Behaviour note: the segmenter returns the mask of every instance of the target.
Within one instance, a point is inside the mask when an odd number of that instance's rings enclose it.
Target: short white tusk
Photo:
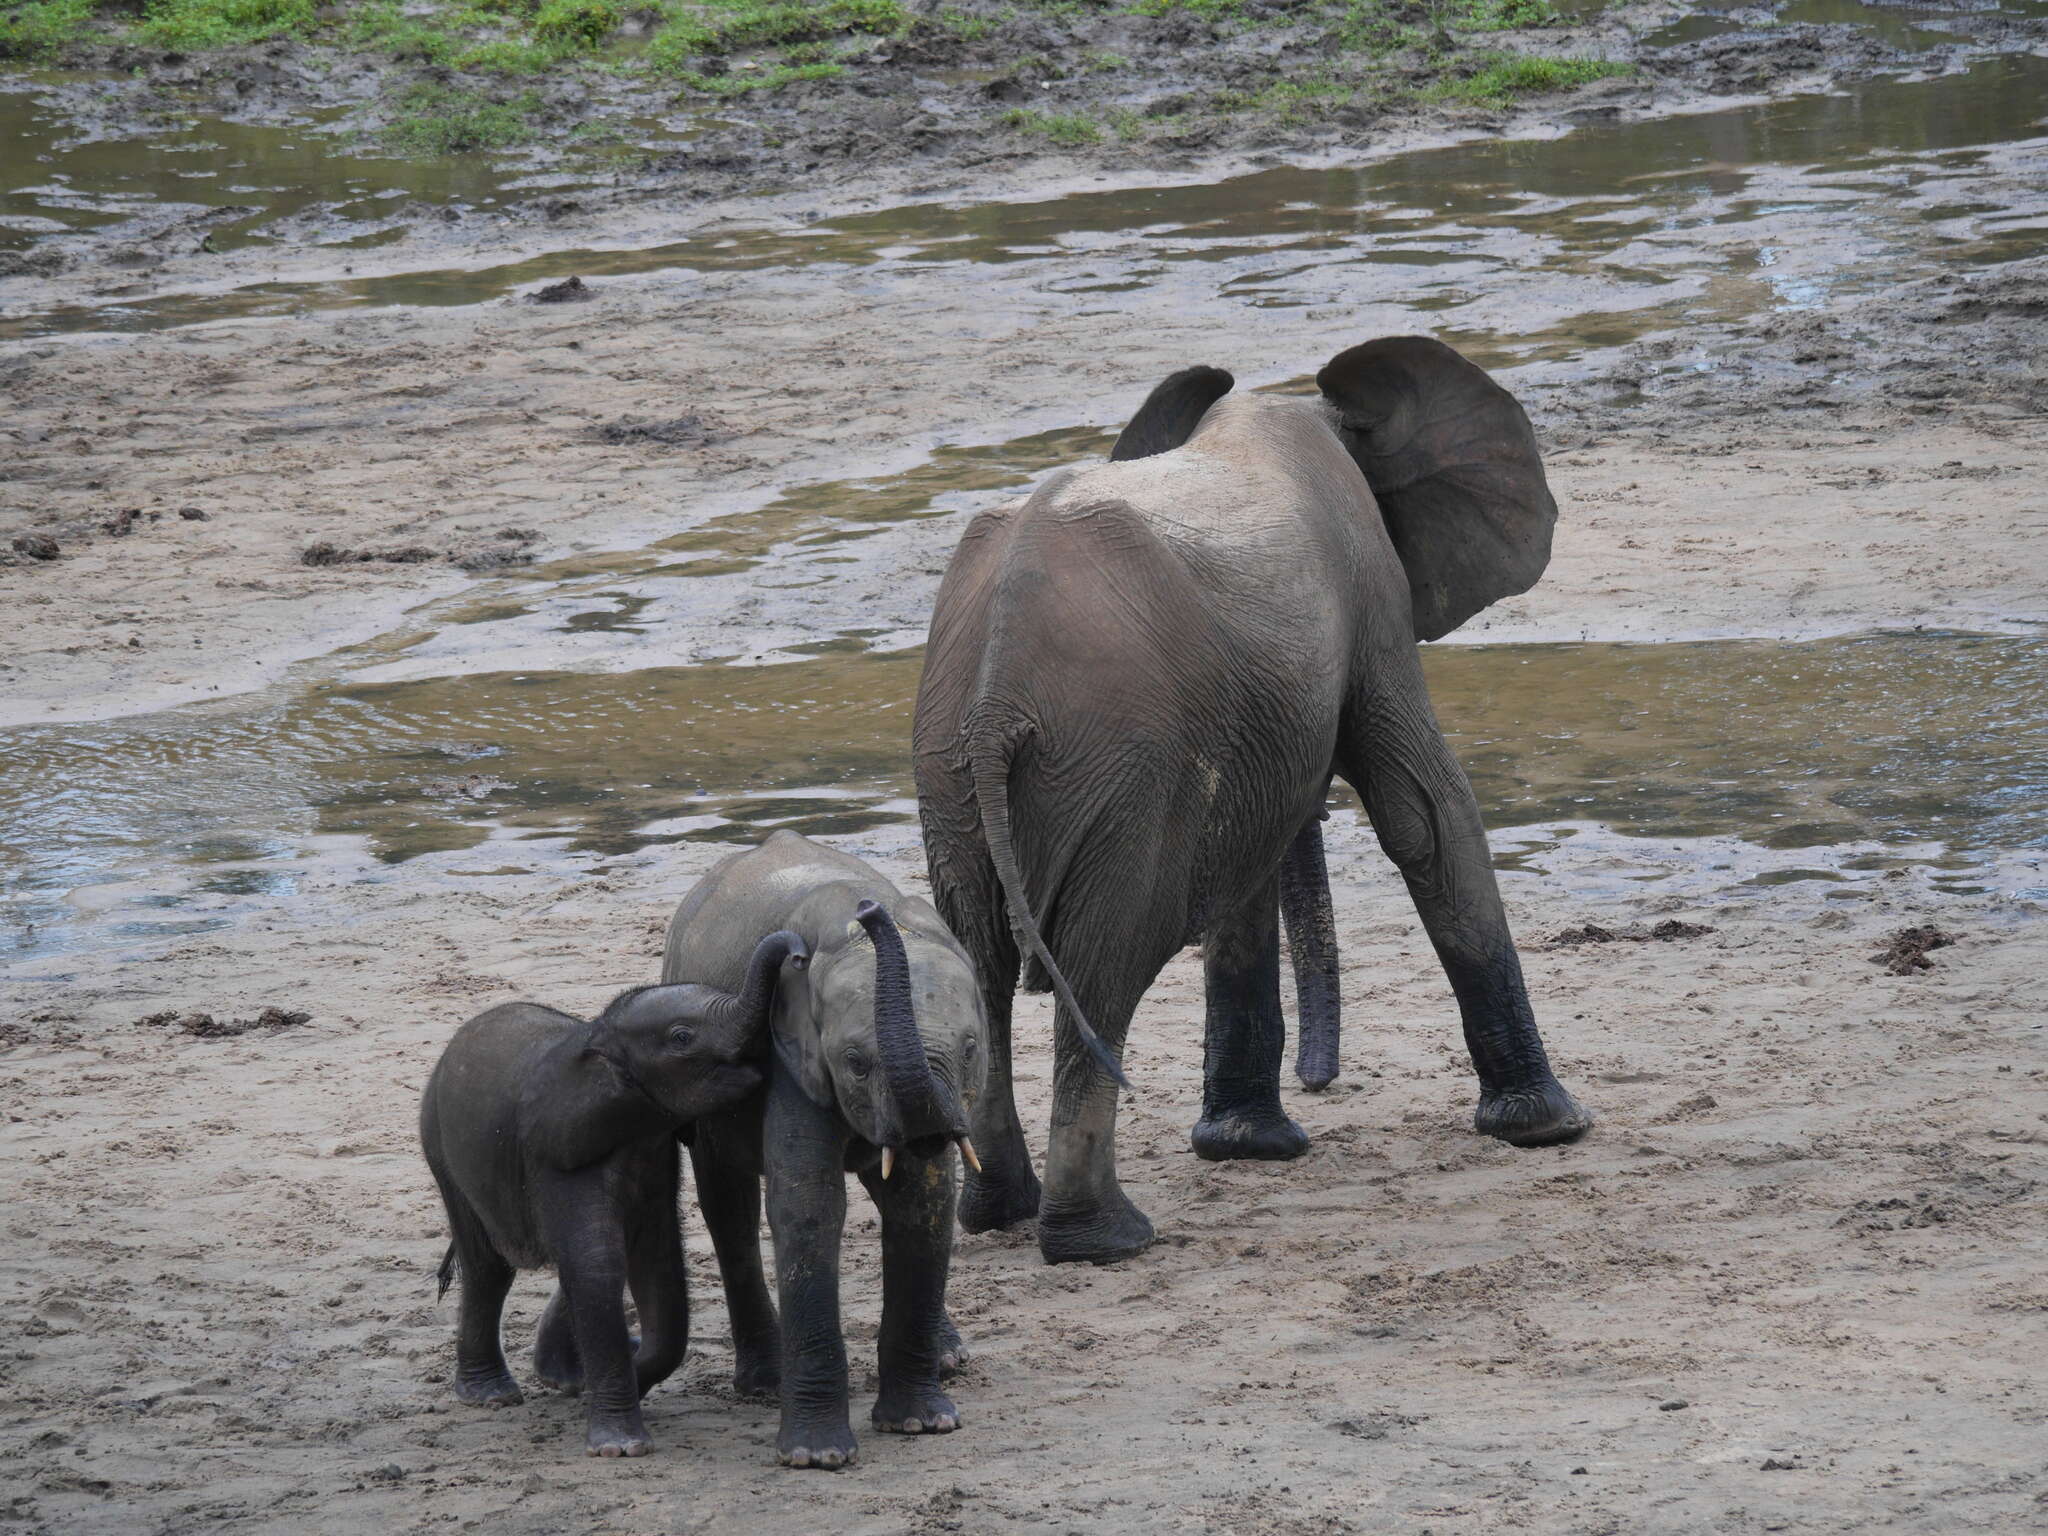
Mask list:
[[[969,1167],[977,1174],[982,1173],[982,1167],[969,1137],[964,1135],[958,1138],[958,1145],[962,1156]]]
[[[895,1148],[885,1146],[882,1151],[881,1162],[881,1178],[885,1181],[889,1179],[893,1170],[896,1155]]]

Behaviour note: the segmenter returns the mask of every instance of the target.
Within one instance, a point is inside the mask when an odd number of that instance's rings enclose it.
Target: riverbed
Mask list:
[[[634,206],[613,224],[434,247],[376,237],[391,195],[487,202],[509,172],[332,164],[344,194],[291,202],[295,129],[187,123],[150,152],[70,142],[57,108],[6,96],[70,180],[4,194],[114,220],[182,173],[256,207],[223,235],[226,275],[33,280],[0,300],[11,533],[44,530],[61,554],[0,568],[14,643],[0,672],[0,1075],[12,1162],[5,1312],[18,1341],[0,1444],[28,1528],[717,1529],[744,1502],[761,1530],[1634,1530],[2015,1528],[2037,1511],[2041,1283],[2048,724],[2048,59],[2024,49],[1745,98],[1530,117],[1510,137],[1441,135],[1374,153],[1020,189],[1000,178],[891,202],[822,190],[681,218]],[[511,996],[585,1009],[651,975],[666,914],[697,873],[777,826],[825,838],[922,887],[906,746],[930,595],[968,517],[1106,446],[1152,382],[1191,361],[1231,366],[1243,388],[1297,391],[1342,346],[1408,330],[1436,334],[1485,364],[1531,408],[1562,515],[1545,580],[1424,655],[1436,709],[1476,788],[1552,1055],[1601,1125],[1578,1146],[1523,1154],[1476,1139],[1450,997],[1400,885],[1341,786],[1328,824],[1348,1010],[1343,1078],[1288,1102],[1316,1143],[1297,1165],[1200,1165],[1186,1142],[1200,1088],[1200,958],[1175,960],[1133,1026],[1123,1176],[1163,1240],[1108,1270],[1045,1269],[1029,1230],[961,1239],[952,1294],[970,1348],[959,1435],[927,1442],[863,1433],[861,1463],[833,1479],[773,1467],[774,1406],[736,1400],[709,1247],[691,1233],[699,1303],[690,1365],[648,1405],[660,1454],[641,1465],[585,1464],[559,1396],[494,1416],[453,1404],[435,1199],[409,1138],[418,1083],[456,1023]],[[874,1233],[856,1209],[846,1284],[858,1411],[878,1307]],[[1042,999],[1020,1003],[1021,1104],[1038,1146],[1051,1076]],[[308,1011],[304,1025],[210,1040],[138,1021],[168,1010],[252,1019],[265,1006]],[[1953,939],[1901,973],[1871,958],[1920,925]],[[515,1291],[510,1344],[527,1343],[545,1287]],[[1872,12],[1890,44],[1915,46],[1920,13]],[[284,251],[271,241],[312,219],[335,240]],[[1749,23],[1695,15],[1687,44]],[[591,298],[528,302],[573,275]]]

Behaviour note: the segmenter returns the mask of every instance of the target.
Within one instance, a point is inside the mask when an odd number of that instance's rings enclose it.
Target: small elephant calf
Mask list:
[[[749,1059],[765,1051],[771,998],[782,969],[803,970],[809,953],[798,934],[779,930],[755,945],[739,995],[688,983],[644,987],[621,994],[592,1022],[530,1003],[503,1004],[474,1017],[457,1032],[429,1078],[421,1108],[422,1147],[445,1203],[453,1240],[438,1273],[443,1296],[458,1269],[462,1280],[455,1389],[462,1401],[498,1407],[523,1401],[502,1354],[502,1307],[516,1269],[554,1265],[562,1282],[539,1327],[534,1363],[541,1378],[559,1389],[588,1392],[587,1448],[592,1456],[639,1456],[650,1448],[639,1399],[681,1364],[689,1333],[686,1277],[678,1210],[678,1130],[757,1091],[764,1075]],[[622,1292],[630,1286],[643,1331],[637,1350],[627,1328]]]

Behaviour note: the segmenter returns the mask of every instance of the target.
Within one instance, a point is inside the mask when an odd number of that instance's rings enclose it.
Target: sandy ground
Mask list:
[[[417,1086],[455,1023],[493,1000],[528,995],[583,1009],[654,969],[665,910],[716,849],[658,849],[577,884],[332,871],[273,921],[150,956],[4,984],[15,1044],[0,1067],[8,1187],[0,1460],[11,1514],[29,1530],[388,1530],[894,1532],[1111,1529],[1150,1532],[2016,1530],[2041,1523],[2047,1236],[2040,1172],[2048,1089],[2039,904],[1934,892],[1911,873],[1854,887],[1693,888],[1609,903],[1564,900],[1543,877],[1505,876],[1539,1011],[1562,1073],[1602,1118],[1581,1146],[1517,1153],[1468,1131],[1473,1090],[1446,990],[1397,880],[1358,830],[1332,823],[1349,1016],[1344,1076],[1328,1094],[1288,1096],[1316,1145],[1293,1166],[1202,1165],[1185,1140],[1199,1100],[1199,961],[1174,961],[1135,1024],[1122,1166],[1163,1240],[1140,1258],[1109,1269],[1042,1266],[1030,1230],[961,1239],[952,1302],[975,1355],[956,1388],[966,1427],[943,1441],[865,1435],[859,1466],[836,1476],[775,1468],[773,1405],[734,1401],[715,1267],[695,1232],[696,1342],[686,1370],[649,1400],[658,1455],[629,1465],[583,1457],[578,1403],[540,1391],[505,1413],[461,1408],[447,1390],[453,1303],[434,1304],[439,1208],[411,1137]],[[879,1244],[857,1199],[846,1253],[858,1427],[871,1393]],[[313,1011],[298,1029],[209,1042],[130,1022],[167,1005],[247,1019],[268,1003]],[[1895,978],[1868,958],[1897,927],[1932,920],[1961,937],[1923,972]],[[1677,917],[1714,928],[1692,940],[1548,947],[1559,929]],[[1021,1009],[1025,1124],[1042,1135],[1049,1077],[1042,998]],[[548,1282],[531,1275],[516,1288],[510,1343],[519,1373]],[[915,878],[902,837],[874,849],[897,878]]]
[[[0,567],[13,641],[0,665],[0,724],[97,718],[258,687],[295,661],[390,630],[406,609],[471,581],[444,559],[490,549],[506,529],[536,536],[541,555],[633,546],[766,501],[779,484],[910,468],[932,448],[1091,422],[1115,429],[1158,378],[1197,359],[1228,364],[1246,387],[1294,379],[1375,328],[1371,320],[1159,292],[1111,314],[1075,305],[1044,285],[929,272],[822,282],[802,271],[622,279],[591,304],[311,315],[290,325],[242,324],[0,349],[10,451],[0,541],[40,531],[58,539],[60,558]],[[1460,632],[1467,641],[1811,635],[1882,626],[1998,627],[2048,620],[2043,404],[2048,402],[2048,262],[1958,282],[1924,281],[1839,310],[1691,326],[1684,345],[1659,337],[1577,364],[1532,364],[1506,373],[1544,429],[1563,517],[1545,581]],[[824,598],[848,617],[881,604],[918,629],[960,522],[921,523]],[[750,584],[664,620],[668,658],[730,652],[722,632],[774,621]],[[700,446],[602,443],[594,428],[696,418]],[[305,567],[301,552],[323,541],[356,550],[423,549],[429,563]],[[120,536],[104,531],[129,507],[145,514]]]

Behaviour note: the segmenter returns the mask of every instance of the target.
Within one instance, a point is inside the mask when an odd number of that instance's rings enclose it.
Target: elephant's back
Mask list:
[[[747,964],[756,943],[766,934],[791,925],[797,908],[810,893],[823,886],[848,883],[890,906],[902,898],[897,888],[865,861],[787,831],[777,831],[759,845],[721,860],[686,893],[668,927],[661,978],[666,982],[694,982],[736,992],[744,982]]]

